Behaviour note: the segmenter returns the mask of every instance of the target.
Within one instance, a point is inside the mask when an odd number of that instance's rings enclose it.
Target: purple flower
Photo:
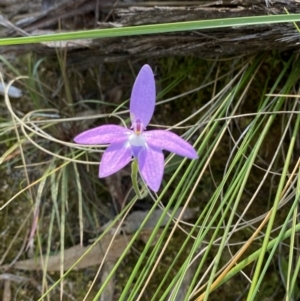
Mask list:
[[[110,144],[103,154],[99,170],[99,178],[106,177],[120,170],[130,162],[133,156],[137,159],[140,174],[147,185],[154,191],[158,191],[162,181],[164,166],[164,160],[163,149],[174,153],[178,155],[194,159],[198,158],[196,151],[190,144],[177,135],[169,131],[163,130],[153,130],[145,131],[152,117],[154,111],[156,95],[154,75],[149,65],[144,65],[140,71],[136,79],[132,90],[130,102],[130,115],[132,125],[130,129],[115,125],[103,125],[86,131],[75,137],[74,142],[82,144]]]

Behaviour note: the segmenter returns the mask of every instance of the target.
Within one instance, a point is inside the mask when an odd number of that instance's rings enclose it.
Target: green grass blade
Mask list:
[[[235,26],[249,26],[267,24],[285,23],[292,22],[296,22],[300,20],[300,14],[283,14],[281,15],[255,16],[240,18],[230,18],[195,21],[180,22],[161,24],[146,25],[126,27],[104,29],[88,30],[73,32],[52,34],[46,35],[24,37],[12,38],[6,38],[0,39],[0,45],[8,45],[25,44],[46,42],[53,41],[73,40],[76,39],[87,39],[130,36],[151,34],[199,30],[204,29],[223,28]]]

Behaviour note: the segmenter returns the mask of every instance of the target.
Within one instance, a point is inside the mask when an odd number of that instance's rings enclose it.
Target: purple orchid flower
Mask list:
[[[196,151],[190,144],[177,135],[169,131],[163,130],[145,130],[151,119],[154,111],[156,96],[154,75],[150,65],[144,65],[140,71],[136,79],[132,90],[130,102],[130,115],[132,125],[130,129],[115,125],[104,125],[85,131],[74,138],[75,143],[92,145],[99,144],[110,144],[104,153],[100,164],[99,173],[100,178],[106,177],[118,171],[128,164],[134,156],[137,160],[140,174],[145,182],[153,191],[157,192],[161,184],[164,170],[164,160],[163,149],[174,153],[178,155],[194,159],[198,158]]]

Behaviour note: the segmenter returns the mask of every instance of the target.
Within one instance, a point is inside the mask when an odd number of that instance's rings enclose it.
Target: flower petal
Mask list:
[[[139,169],[142,176],[145,182],[149,187],[149,188],[155,192],[157,192],[161,184],[164,170],[164,156],[161,150],[155,148],[151,147],[145,147],[139,152],[138,161]]]
[[[174,153],[181,156],[191,158],[189,159],[194,159],[198,158],[197,152],[195,150],[189,143],[176,134],[169,131],[157,130],[150,130],[152,131],[147,131],[143,133],[143,134],[146,139],[146,143],[157,148],[166,150]]]
[[[132,125],[136,119],[139,119],[142,123],[145,129],[152,117],[154,110],[155,106],[156,94],[155,83],[153,71],[149,65],[144,65],[141,69],[134,83],[131,95],[130,104],[130,109],[131,119]]]
[[[119,143],[114,143],[109,146],[104,153],[100,162],[99,175],[100,178],[106,177],[118,171],[128,164],[132,157],[132,154],[130,145],[126,142],[117,142]]]
[[[103,125],[83,132],[75,137],[74,140],[76,143],[85,144],[104,144],[118,142],[127,140],[132,131],[126,128],[120,126],[114,125]]]

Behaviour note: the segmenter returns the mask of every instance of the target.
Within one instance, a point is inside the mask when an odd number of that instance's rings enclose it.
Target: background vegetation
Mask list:
[[[211,59],[188,57],[174,57],[138,59],[115,63],[100,63],[83,70],[67,63],[68,54],[64,48],[57,48],[56,56],[38,55],[32,52],[10,59],[2,55],[2,84],[7,87],[1,103],[0,120],[1,148],[0,169],[0,269],[0,297],[4,300],[164,300],[295,300],[299,297],[299,243],[297,234],[300,228],[298,208],[300,188],[299,183],[299,58],[297,53],[276,51],[236,57]],[[115,175],[106,179],[98,179],[98,165],[105,146],[85,147],[73,143],[74,136],[86,129],[102,124],[128,122],[128,102],[133,82],[141,66],[146,63],[150,64],[155,72],[157,91],[157,107],[149,128],[171,128],[195,146],[199,155],[199,160],[188,160],[166,153],[166,166],[163,184],[158,194],[149,191],[144,199],[138,200],[131,188],[130,165]],[[147,214],[133,231],[119,231],[127,214],[143,210]],[[46,41],[43,37],[1,39],[0,43],[5,44]],[[249,24],[249,18],[222,20],[228,25]],[[162,214],[150,229],[143,227],[153,216],[158,208]],[[147,33],[148,26],[128,28],[131,35]],[[62,38],[72,39],[90,35],[90,30],[82,33],[69,33]],[[177,31],[186,30],[187,24],[180,23],[165,26]],[[191,212],[188,223],[178,216],[181,209]],[[22,90],[22,96],[14,99],[13,90],[8,90],[9,85]],[[266,16],[264,20],[253,18],[251,25],[271,21],[273,16]],[[189,24],[194,29],[207,28],[208,23]],[[278,21],[296,21],[298,16],[293,16],[288,20],[286,14]],[[59,33],[46,38],[52,41],[62,39]],[[103,30],[92,31],[93,37],[101,37]],[[113,37],[117,30],[104,32]],[[153,32],[160,32],[161,28],[157,25]]]

